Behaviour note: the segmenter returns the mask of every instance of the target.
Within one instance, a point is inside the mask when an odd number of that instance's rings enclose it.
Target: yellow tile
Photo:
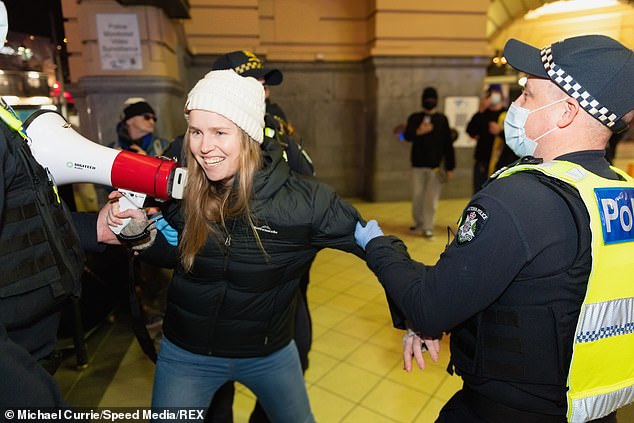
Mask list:
[[[398,365],[401,359],[399,355],[394,355],[391,351],[387,351],[381,347],[371,344],[366,343],[357,348],[346,358],[346,362],[353,365],[367,370],[379,376],[383,376],[389,373],[394,367]]]
[[[360,317],[355,314],[349,316],[333,327],[333,329],[350,335],[351,336],[364,340],[369,340],[375,334],[382,329],[384,325],[378,322]]]
[[[463,384],[462,379],[458,376],[454,374],[453,376],[449,375],[445,379],[442,385],[438,389],[435,393],[434,396],[439,399],[445,401],[449,400],[457,391],[461,389]]]
[[[234,382],[235,391],[238,393],[244,394],[244,395],[253,399],[255,398],[255,396],[250,389],[238,382]]]
[[[359,261],[363,265],[355,266],[351,263],[337,276],[356,282],[367,280],[372,278],[376,279],[372,271],[368,269],[366,263]]]
[[[317,381],[334,368],[340,361],[328,355],[312,349],[309,354],[309,365],[305,375],[305,380],[310,383],[313,383]]]
[[[435,398],[431,398],[425,405],[419,414],[415,417],[414,423],[427,423],[434,422],[437,418],[441,409],[444,405],[446,401],[441,401]]]
[[[314,384],[339,395],[344,398],[355,402],[362,398],[380,381],[380,377],[358,367],[342,362],[325,375],[325,376]]]
[[[368,302],[367,304],[359,308],[355,313],[361,317],[373,320],[387,324],[391,324],[391,319],[389,311],[386,305],[383,307],[373,302]]]
[[[359,348],[362,343],[362,341],[344,334],[333,331],[329,331],[313,341],[312,350],[315,351],[319,351],[334,358],[342,359],[349,355],[350,353]]]
[[[412,372],[406,372],[402,367],[402,359],[399,364],[389,371],[386,377],[394,382],[420,391],[430,396],[436,396],[436,392],[450,375],[443,369],[429,365],[430,360],[428,355],[425,355],[426,363],[426,368],[423,370],[419,369],[414,360]]]
[[[383,380],[360,402],[363,406],[375,412],[390,416],[398,416],[399,420],[403,421],[410,422],[415,418],[422,409],[425,402],[425,398],[421,398],[421,393],[407,388],[389,380]]]
[[[151,403],[151,398],[154,370],[154,364],[145,356],[135,339],[131,344],[121,362],[117,371],[108,387],[104,393],[99,404],[100,407],[149,407]]]
[[[345,292],[350,295],[362,299],[366,301],[370,301],[376,299],[377,297],[384,298],[384,291],[380,284],[375,279],[372,283],[364,284],[357,284],[348,288]]]
[[[344,399],[333,393],[318,386],[313,385],[308,387],[308,392],[313,414],[317,422],[323,422],[327,423],[332,422],[340,422],[351,410],[355,404],[348,400]]]
[[[248,422],[250,416],[253,410],[256,401],[254,396],[251,391],[244,387],[240,390],[236,385],[236,393],[234,398],[233,409],[234,422],[238,423],[243,422]]]
[[[320,324],[313,319],[312,326],[312,334],[313,340],[324,334],[326,332],[330,330],[331,330],[331,328]]]
[[[376,412],[372,411],[360,406],[357,406],[347,415],[343,418],[342,423],[397,423],[402,421],[397,418],[391,418],[388,416],[382,415]]]
[[[391,321],[389,321],[382,325],[381,329],[374,334],[372,338],[368,339],[369,343],[379,346],[385,350],[393,352],[394,355],[400,358],[402,354],[402,338],[405,331],[393,327]]]
[[[366,304],[366,302],[362,300],[344,293],[334,296],[325,303],[329,306],[338,309],[349,314],[351,314]]]
[[[330,276],[325,279],[321,282],[321,285],[339,293],[344,292],[353,286],[357,284],[357,282],[348,278],[341,276],[344,268],[335,275]]]
[[[316,285],[311,282],[308,288],[307,295],[309,303],[309,306],[314,307],[314,305],[320,305],[326,303],[338,294],[338,292],[323,286],[324,285]]]
[[[324,304],[325,305],[312,306],[314,305],[309,305],[312,320],[317,323],[321,325],[326,327],[331,328],[349,316],[349,313],[339,310],[328,305]]]

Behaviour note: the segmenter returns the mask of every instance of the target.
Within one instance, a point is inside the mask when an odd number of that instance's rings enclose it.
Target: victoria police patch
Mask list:
[[[458,245],[462,245],[471,241],[481,232],[489,217],[485,210],[480,206],[476,204],[470,204],[464,211],[460,221],[456,238]]]

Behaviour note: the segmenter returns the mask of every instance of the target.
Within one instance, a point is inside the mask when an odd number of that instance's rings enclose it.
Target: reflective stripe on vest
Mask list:
[[[634,361],[631,356],[634,349],[634,243],[634,180],[619,169],[611,168],[626,181],[609,180],[598,176],[573,163],[562,161],[554,161],[536,165],[517,165],[503,172],[500,176],[506,176],[524,170],[537,171],[570,184],[577,189],[589,213],[592,236],[592,266],[585,298],[582,305],[575,333],[572,358],[567,380],[568,422],[584,422],[602,417],[621,407],[634,401]]]
[[[10,128],[19,133],[22,138],[26,140],[27,138],[26,133],[22,126],[22,123],[9,106],[1,99],[0,106],[0,117]]]

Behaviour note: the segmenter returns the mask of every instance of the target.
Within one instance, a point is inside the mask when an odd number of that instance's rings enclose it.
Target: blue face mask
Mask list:
[[[565,100],[564,98],[532,110],[527,109],[517,105],[513,101],[508,110],[504,122],[504,130],[505,142],[514,153],[519,157],[521,157],[533,155],[536,149],[538,140],[557,129],[557,126],[545,132],[534,140],[526,136],[525,129],[525,125],[528,118],[529,114]]]

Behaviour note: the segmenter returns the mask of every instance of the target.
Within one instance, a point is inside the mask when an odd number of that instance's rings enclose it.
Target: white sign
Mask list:
[[[466,128],[472,116],[478,111],[480,99],[476,96],[461,97],[451,96],[445,98],[444,112],[448,119],[450,127],[456,129],[458,133],[458,137],[454,144],[455,147],[466,147],[473,146],[476,142],[470,138],[466,132]]]
[[[138,22],[136,14],[97,14],[97,23],[98,43],[101,61],[101,66],[103,70],[141,70],[143,66]]]

